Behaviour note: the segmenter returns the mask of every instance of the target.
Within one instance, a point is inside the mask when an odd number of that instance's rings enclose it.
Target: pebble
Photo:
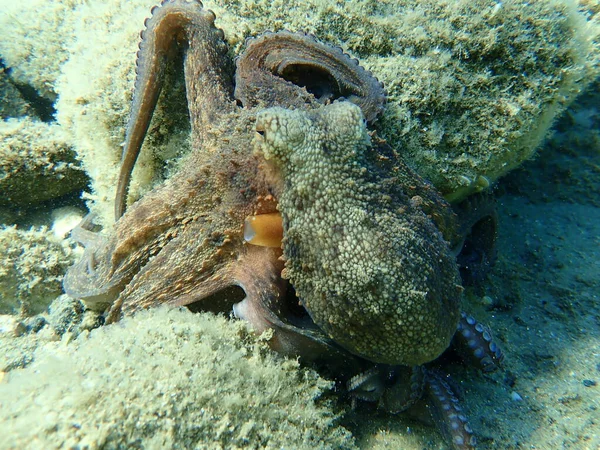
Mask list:
[[[486,295],[481,298],[481,303],[485,306],[492,306],[494,303],[494,301],[490,296]]]
[[[524,400],[522,398],[517,392],[513,391],[512,393],[511,391],[511,399],[514,401],[520,401]]]

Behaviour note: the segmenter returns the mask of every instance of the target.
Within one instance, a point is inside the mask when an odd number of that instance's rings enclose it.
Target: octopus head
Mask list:
[[[447,348],[458,324],[461,289],[457,265],[447,243],[427,214],[407,194],[396,176],[398,167],[385,164],[371,144],[360,108],[348,102],[336,102],[316,110],[308,111],[273,108],[262,111],[257,118],[257,151],[279,168],[284,184],[277,204],[283,220],[283,253],[285,268],[282,275],[292,283],[301,303],[319,328],[338,344],[357,355],[375,362],[390,364],[417,365],[434,359]]]

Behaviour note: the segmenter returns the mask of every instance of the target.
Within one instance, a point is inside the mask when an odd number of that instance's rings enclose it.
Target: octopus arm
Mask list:
[[[346,99],[356,104],[361,108],[366,119],[372,123],[383,109],[385,98],[383,86],[372,74],[358,64],[357,60],[350,57],[339,48],[330,46],[320,42],[310,35],[282,31],[275,33],[270,32],[248,41],[246,50],[237,61],[235,97],[246,107],[261,104],[265,106],[304,107],[306,103],[326,103],[338,99]]]
[[[71,238],[85,247],[84,254],[80,261],[69,268],[63,280],[63,287],[66,294],[73,298],[84,299],[89,306],[99,305],[100,308],[112,302],[118,295],[127,281],[122,272],[117,274],[111,273],[110,257],[111,253],[110,249],[114,246],[112,239],[91,230],[93,226],[93,214],[89,214],[82,221],[71,233]]]
[[[229,97],[229,89],[225,86],[230,85],[228,78],[221,69],[222,54],[227,50],[223,38],[223,33],[214,26],[215,15],[210,11],[202,8],[202,3],[198,1],[164,0],[161,5],[152,8],[150,18],[145,21],[146,29],[142,31],[136,65],[136,78],[130,116],[127,125],[115,200],[115,220],[119,219],[125,211],[128,191],[132,173],[156,106],[163,82],[165,69],[168,59],[179,43],[198,44],[190,41],[201,41],[199,45],[187,45],[196,53],[193,58],[186,58],[195,63],[186,66],[186,74],[188,97],[193,96],[207,86],[194,80],[199,72],[210,72],[211,67],[216,69],[211,72],[221,75],[221,83],[210,80],[213,88],[205,91],[204,95],[213,97],[216,91],[220,91],[223,98]],[[203,116],[195,111],[190,111],[192,115]],[[208,115],[213,115],[209,110]]]
[[[431,371],[427,371],[426,380],[426,386],[429,409],[435,422],[446,440],[456,450],[471,450],[475,449],[477,444],[476,439],[466,417],[462,411],[458,400],[449,385],[438,373]]]
[[[472,317],[463,312],[460,319],[453,343],[463,358],[467,360],[484,372],[492,372],[499,368],[504,359],[504,354],[499,346],[494,339],[490,329],[477,321]]]
[[[270,332],[269,345],[279,353],[293,357],[302,357],[305,361],[324,360],[339,360],[347,356],[342,356],[344,352],[338,347],[317,328],[311,323],[291,323],[290,299],[287,293],[288,283],[280,275],[283,266],[280,249],[249,245],[246,254],[236,263],[231,272],[236,284],[243,288],[246,298],[232,306],[234,314],[237,318],[247,321],[256,333]]]

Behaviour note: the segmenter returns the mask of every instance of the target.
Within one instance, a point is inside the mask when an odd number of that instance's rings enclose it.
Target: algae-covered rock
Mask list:
[[[0,435],[0,448],[105,448],[287,448],[330,449],[353,448],[354,444],[349,432],[336,425],[336,416],[319,397],[332,385],[312,371],[300,369],[297,362],[279,358],[247,331],[244,324],[208,314],[195,315],[186,310],[154,309],[124,319],[117,324],[96,329],[67,344],[65,340],[54,346],[47,345],[36,352],[34,362],[26,369],[9,372],[6,381],[0,384],[0,420],[5,430]]]
[[[589,21],[577,11],[576,4],[570,1],[436,2],[422,2],[402,25],[402,34],[410,37],[396,42],[403,49],[397,55],[373,60],[371,68],[386,84],[389,95],[389,107],[381,125],[382,133],[403,151],[404,158],[424,177],[432,181],[449,200],[459,200],[469,194],[486,188],[489,184],[530,158],[546,136],[553,121],[599,73],[598,23]],[[428,3],[434,8],[426,11]]]
[[[14,206],[32,204],[61,196],[84,187],[88,178],[79,165],[63,131],[58,125],[45,123],[26,118],[0,121],[0,193],[0,205]]]
[[[25,101],[20,93],[11,82],[0,62],[0,121],[12,117],[18,117],[26,115],[30,110],[30,106],[27,101]]]
[[[45,227],[38,229],[21,230],[16,227],[2,226],[0,230],[0,314],[15,314],[32,315],[45,311],[48,306],[62,291],[62,279],[66,270],[74,261],[76,256],[66,240],[57,237]]]
[[[56,99],[56,93],[54,84],[60,72],[60,66],[68,57],[68,47],[73,38],[74,21],[77,20],[73,12],[77,5],[81,4],[81,0],[63,0],[59,1],[31,0],[24,2],[16,2],[9,0],[0,0],[0,7],[2,11],[0,18],[0,54],[5,65],[11,68],[11,78],[23,85],[31,86],[40,96],[50,99]]]

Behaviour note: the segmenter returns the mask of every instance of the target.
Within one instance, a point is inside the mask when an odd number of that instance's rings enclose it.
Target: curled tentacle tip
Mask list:
[[[260,246],[280,248],[283,237],[283,226],[281,214],[277,212],[271,213],[248,216],[245,220],[244,225],[244,240],[250,244]]]
[[[212,10],[208,9],[207,11],[206,9],[206,16],[208,20],[209,20],[211,24],[214,24],[214,22],[216,19],[216,15]]]

